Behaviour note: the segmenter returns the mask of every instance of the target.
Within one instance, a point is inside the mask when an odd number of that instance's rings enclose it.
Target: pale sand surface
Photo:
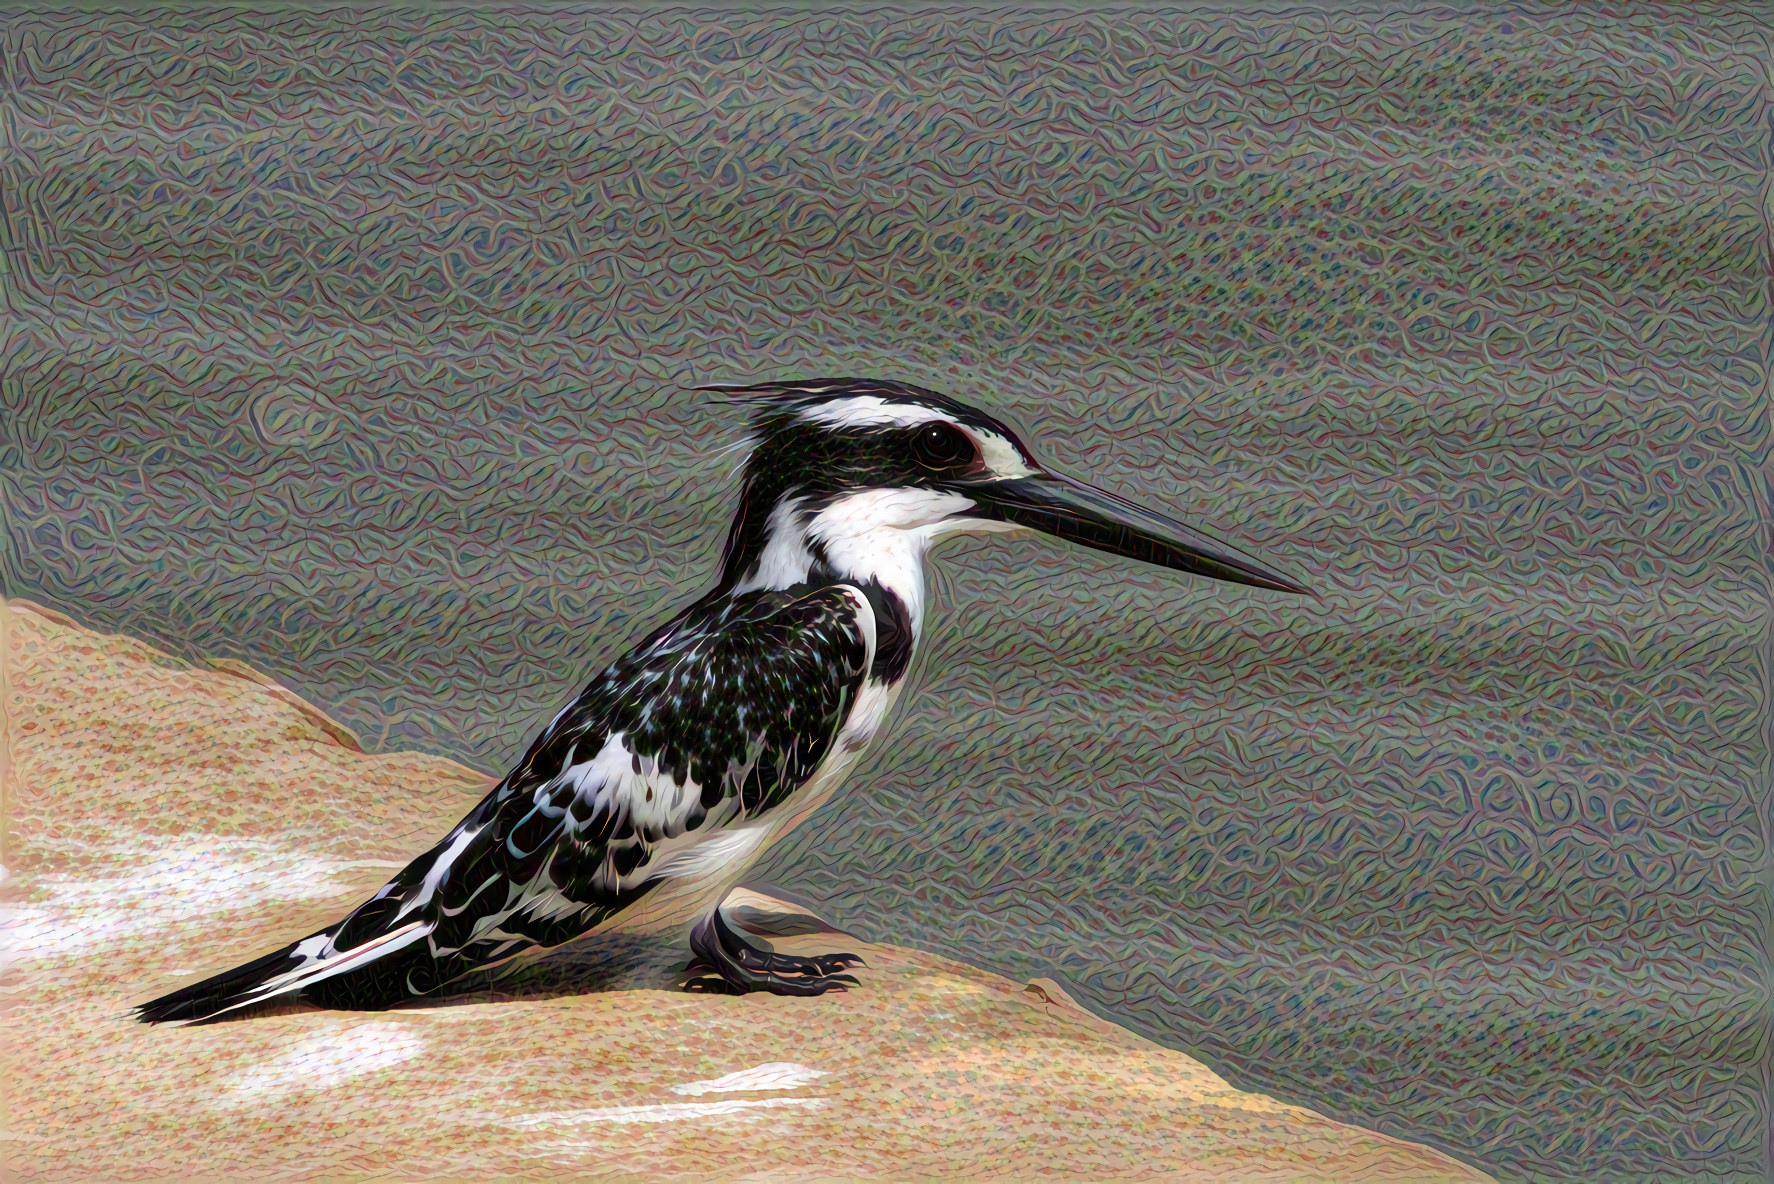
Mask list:
[[[911,950],[862,943],[767,895],[739,894],[735,916],[778,948],[800,953],[852,949],[867,960],[858,989],[814,999],[690,994],[677,989],[686,952],[652,945],[562,951],[519,975],[467,996],[380,1013],[329,1012],[296,1002],[205,1027],[154,1028],[131,1021],[129,1006],[297,938],[330,921],[448,828],[488,787],[485,775],[433,755],[361,753],[347,730],[249,670],[194,668],[138,641],[85,630],[18,601],[4,612],[6,787],[5,1163],[9,1179],[535,1178],[920,1179],[1486,1180],[1446,1156],[1232,1087],[1200,1063],[1077,1009],[1051,981],[1023,984]]]

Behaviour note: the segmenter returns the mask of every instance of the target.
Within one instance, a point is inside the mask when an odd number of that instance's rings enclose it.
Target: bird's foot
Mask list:
[[[810,996],[859,984],[855,977],[837,972],[863,964],[861,957],[848,953],[803,957],[778,954],[751,946],[730,927],[717,909],[695,927],[689,940],[695,957],[687,970],[714,970],[719,979],[694,979],[685,986],[700,990],[713,989],[717,983],[737,993],[762,990],[785,995]]]

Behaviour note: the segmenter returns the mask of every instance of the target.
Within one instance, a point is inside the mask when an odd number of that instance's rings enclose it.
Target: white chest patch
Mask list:
[[[857,752],[874,738],[897,693],[899,684],[885,684],[871,679],[865,682],[840,733],[839,746],[847,751]]]

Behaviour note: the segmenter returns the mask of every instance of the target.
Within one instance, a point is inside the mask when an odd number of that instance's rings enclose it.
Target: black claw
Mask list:
[[[867,966],[863,959],[852,953],[839,953],[828,955],[817,956],[812,959],[821,974],[830,974],[835,971],[849,968],[853,966]]]
[[[854,954],[823,955],[809,958],[778,954],[751,946],[735,933],[717,910],[692,930],[690,943],[695,956],[686,970],[714,969],[720,978],[698,978],[685,983],[685,989],[699,992],[723,989],[737,994],[762,989],[779,995],[812,996],[860,985],[855,977],[835,972],[863,962]]]

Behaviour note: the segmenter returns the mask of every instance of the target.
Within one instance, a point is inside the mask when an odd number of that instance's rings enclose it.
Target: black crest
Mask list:
[[[938,410],[963,424],[1002,433],[1006,429],[991,417],[944,394],[910,384],[884,379],[846,377],[838,378],[787,380],[744,385],[714,384],[690,388],[725,396],[727,402],[752,409],[751,429],[763,437],[784,426],[805,411],[822,404],[846,398],[872,396],[888,401],[919,405]]]

